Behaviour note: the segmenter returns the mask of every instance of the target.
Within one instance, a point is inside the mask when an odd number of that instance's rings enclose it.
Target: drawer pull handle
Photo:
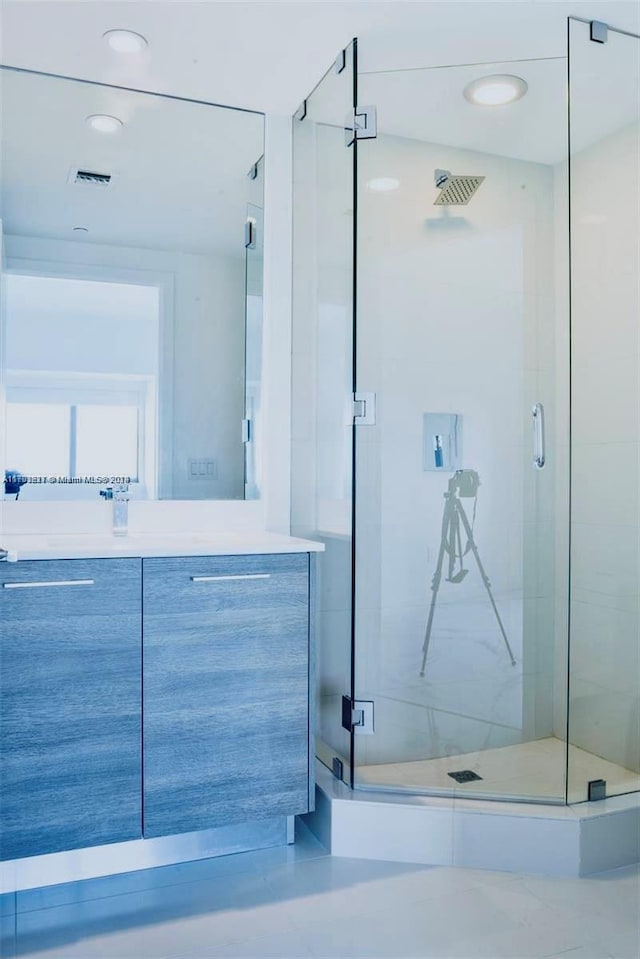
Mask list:
[[[201,576],[190,576],[191,582],[198,583],[222,581],[243,580],[270,579],[270,574],[238,574],[236,575],[223,575]]]
[[[29,582],[3,583],[3,589],[41,588],[78,586],[85,586],[94,585],[94,579],[80,579],[80,580]]]

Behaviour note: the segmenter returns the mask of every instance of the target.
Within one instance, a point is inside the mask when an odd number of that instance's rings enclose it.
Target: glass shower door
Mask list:
[[[574,802],[589,799],[589,783],[608,796],[640,789],[640,726],[639,531],[640,475],[638,463],[640,420],[640,38],[604,27],[571,20],[569,38],[571,221],[572,395],[572,493],[569,767],[568,800]]]
[[[293,240],[294,277],[293,294],[292,467],[292,533],[323,542],[326,550],[320,557],[317,591],[316,640],[316,755],[344,781],[350,781],[351,737],[342,725],[342,697],[351,693],[352,603],[353,310],[354,146],[348,147],[344,128],[353,109],[355,41],[343,53],[293,117],[294,217]]]
[[[377,106],[378,138],[361,142],[358,152],[357,389],[376,394],[376,423],[356,427],[355,695],[366,722],[354,736],[355,783],[359,787],[563,803],[566,777],[566,627],[568,495],[568,350],[566,198],[566,59],[365,74],[359,78],[359,102]],[[476,81],[516,74],[526,95],[502,106],[488,106],[470,97]]]

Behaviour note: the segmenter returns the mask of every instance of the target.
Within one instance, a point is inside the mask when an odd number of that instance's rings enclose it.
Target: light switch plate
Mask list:
[[[193,458],[188,460],[188,476],[189,480],[215,480],[218,478],[217,463],[215,459],[205,458],[201,458],[195,459]]]

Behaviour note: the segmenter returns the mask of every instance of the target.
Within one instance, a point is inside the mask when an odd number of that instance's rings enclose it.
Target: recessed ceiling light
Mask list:
[[[117,132],[123,126],[123,122],[116,117],[108,115],[92,115],[87,117],[85,122],[94,130],[101,133],[105,133],[109,134]]]
[[[465,98],[474,105],[491,106],[499,106],[507,104],[519,99],[526,94],[528,87],[527,83],[520,77],[509,75],[494,75],[482,77],[471,82],[463,89]]]
[[[88,228],[80,226],[76,226],[74,227],[73,228],[73,232],[84,234],[88,233]]]
[[[132,31],[120,29],[110,30],[103,34],[103,38],[112,49],[119,53],[137,53],[141,52],[148,46],[148,42],[145,37]]]
[[[372,191],[377,192],[384,192],[399,189],[400,181],[395,178],[389,177],[379,177],[367,181],[367,188]]]

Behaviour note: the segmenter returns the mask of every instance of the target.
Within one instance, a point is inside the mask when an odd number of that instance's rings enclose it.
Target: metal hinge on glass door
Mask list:
[[[603,44],[608,43],[608,25],[602,21],[590,21],[590,37],[591,41]]]
[[[256,221],[250,217],[245,221],[244,236],[244,244],[246,249],[255,249],[256,245]]]
[[[342,727],[350,732],[353,731],[357,734],[364,735],[370,735],[374,734],[374,701],[352,700],[349,696],[343,695],[342,700]]]
[[[375,106],[369,106],[355,107],[352,114],[348,116],[345,124],[346,146],[350,146],[356,139],[365,139],[376,138],[377,134],[377,112]]]
[[[376,394],[372,392],[355,392],[353,395],[353,417],[354,425],[375,425],[376,401]]]

